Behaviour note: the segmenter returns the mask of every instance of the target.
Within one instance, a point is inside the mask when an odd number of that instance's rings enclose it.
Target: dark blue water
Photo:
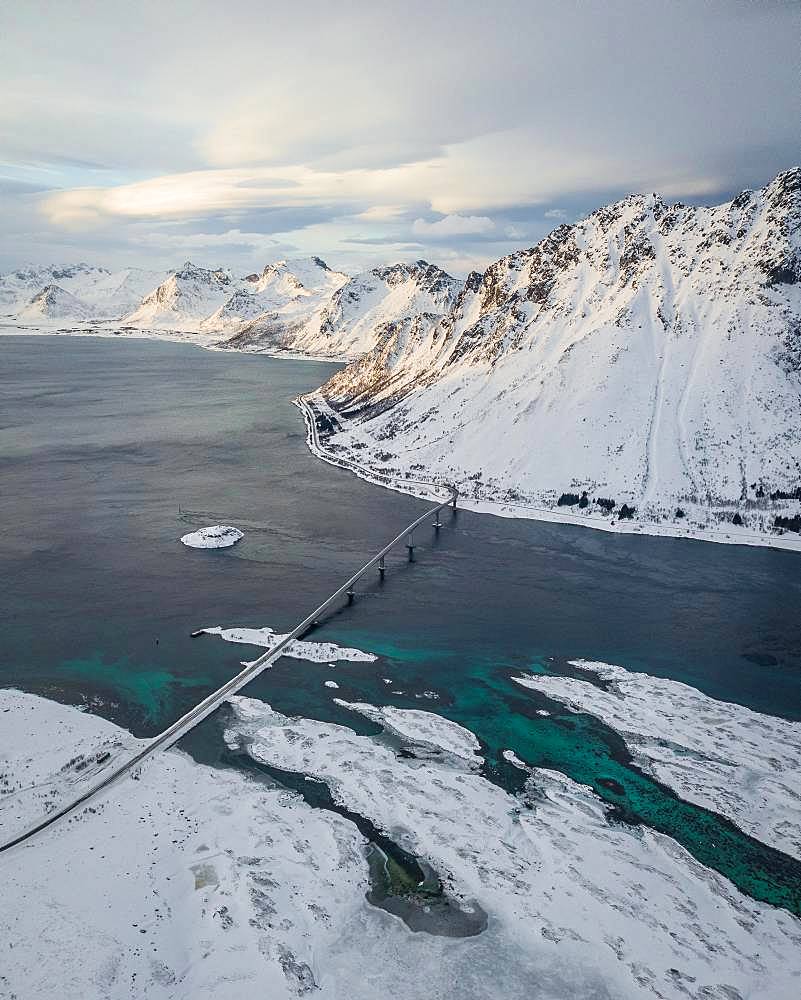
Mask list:
[[[370,485],[314,459],[305,448],[302,418],[289,400],[323,382],[335,366],[210,352],[175,343],[49,338],[2,338],[0,372],[0,613],[4,622],[0,682],[85,705],[142,735],[155,732],[228,677],[253,650],[189,635],[194,628],[218,624],[291,627],[427,505]],[[756,895],[796,907],[801,877],[797,864],[762,848],[715,817],[682,803],[633,768],[619,739],[597,721],[569,715],[556,706],[549,726],[533,716],[534,698],[509,681],[512,671],[538,663],[558,672],[568,657],[599,659],[685,681],[711,695],[789,718],[801,719],[801,559],[793,553],[677,540],[613,535],[572,527],[459,513],[439,536],[419,536],[416,564],[409,566],[400,554],[390,562],[386,583],[368,582],[355,606],[332,615],[317,635],[382,653],[382,663],[337,666],[338,696],[436,709],[470,726],[488,747],[489,777],[513,785],[498,755],[506,747],[593,784],[622,818],[662,828]],[[357,724],[332,704],[325,667],[284,659],[246,691],[283,711]],[[223,552],[191,552],[177,542],[181,533],[211,523],[234,523],[247,533],[243,543]],[[188,743],[206,755],[218,737],[212,720]],[[392,695],[380,677],[389,675],[404,695]],[[438,703],[415,697],[428,689],[440,694]]]

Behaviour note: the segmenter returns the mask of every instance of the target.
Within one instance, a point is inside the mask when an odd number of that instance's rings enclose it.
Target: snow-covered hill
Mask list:
[[[17,311],[18,318],[23,322],[36,323],[67,319],[86,319],[88,314],[86,306],[71,293],[60,286],[55,284],[49,284],[33,296],[30,301]]]
[[[217,311],[203,320],[200,326],[203,331],[238,331],[252,320],[263,317],[262,325],[281,323],[285,325],[295,325],[307,318],[320,303],[326,300],[349,279],[347,275],[332,270],[318,257],[288,261],[284,260],[266,265],[261,275],[248,276]],[[251,339],[258,344],[258,334]],[[255,323],[254,330],[258,330],[260,323]]]
[[[320,356],[353,357],[371,350],[391,332],[403,329],[426,329],[434,324],[451,308],[463,284],[434,265],[421,260],[373,269],[356,275],[320,301],[310,315],[291,318],[268,313],[249,324],[228,345],[235,347],[263,347],[278,348]]]
[[[86,264],[78,264],[65,267],[50,266],[23,268],[0,276],[0,315],[5,315],[21,323],[48,323],[52,321],[95,319],[118,319],[138,306],[144,296],[167,276],[162,272],[132,268],[127,268],[116,272]],[[57,308],[30,308],[48,288],[56,288],[68,294],[70,298],[56,293],[60,301]]]
[[[624,503],[645,521],[683,519],[676,509],[705,525],[735,519],[734,530],[757,531],[772,523],[770,493],[795,491],[801,484],[801,168],[782,173],[763,190],[744,192],[731,202],[714,208],[668,205],[655,195],[635,195],[597,211],[578,224],[561,226],[533,248],[504,257],[481,275],[472,273],[448,314],[437,323],[389,325],[377,331],[379,343],[369,355],[336,375],[320,392],[340,430],[322,443],[326,449],[376,471],[453,481],[471,496],[558,509],[616,521]],[[615,501],[610,514],[598,500]],[[321,425],[332,427],[330,412]]]
[[[171,329],[196,328],[200,322],[221,307],[237,288],[238,283],[226,269],[211,270],[197,266],[188,261],[144,298],[138,308],[124,318],[125,325]]]

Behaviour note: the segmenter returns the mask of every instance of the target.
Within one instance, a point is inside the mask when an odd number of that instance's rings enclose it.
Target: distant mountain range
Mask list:
[[[0,316],[32,324],[67,320],[104,319],[119,319],[138,307],[144,296],[167,277],[166,272],[129,268],[115,272],[82,263],[65,267],[32,267],[0,275]]]
[[[437,476],[479,499],[583,512],[612,520],[630,512],[650,522],[683,519],[759,532],[774,527],[772,502],[786,503],[791,517],[801,498],[801,168],[782,173],[762,190],[744,192],[728,203],[713,208],[664,203],[657,195],[633,195],[595,212],[575,225],[562,225],[531,249],[515,252],[461,282],[425,260],[382,267],[351,277],[330,269],[320,258],[280,261],[244,278],[187,264],[173,273],[111,272],[86,265],[60,269],[36,268],[0,277],[0,307],[10,322],[35,326],[96,323],[194,333],[205,343],[251,351],[270,350],[355,359],[321,388],[316,398],[327,414],[324,448],[365,466],[403,477]]]
[[[352,277],[333,270],[317,256],[268,264],[261,273],[236,278],[228,269],[207,270],[188,261],[176,271],[161,274],[130,269],[115,273],[82,263],[69,268],[31,268],[0,276],[0,312],[8,322],[46,328],[67,323],[100,324],[197,335],[205,342],[242,350],[282,350],[334,357],[358,356],[375,347],[389,324],[414,321],[424,316],[430,323],[447,312],[464,284],[424,260],[376,268]]]

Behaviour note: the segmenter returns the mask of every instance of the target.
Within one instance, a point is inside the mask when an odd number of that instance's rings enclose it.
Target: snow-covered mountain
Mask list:
[[[229,346],[252,348],[256,346],[279,348],[305,353],[338,357],[354,357],[373,349],[391,330],[429,328],[450,310],[463,284],[435,266],[422,260],[372,269],[355,276],[322,299],[310,315],[289,317],[268,313],[245,326],[237,336],[229,341]]]
[[[471,496],[548,516],[571,514],[618,522],[635,510],[637,519],[712,525],[733,522],[741,532],[773,526],[779,503],[790,517],[801,514],[801,168],[782,173],[766,187],[714,208],[667,204],[656,195],[631,195],[573,225],[562,225],[533,248],[511,254],[462,282],[423,260],[375,268],[348,279],[316,257],[270,264],[247,277],[187,264],[143,288],[146,272],[112,272],[88,266],[25,269],[0,277],[0,306],[31,326],[120,316],[122,302],[138,297],[122,322],[231,349],[273,351],[355,359],[316,394],[324,452],[357,463],[369,473],[453,482]]]
[[[319,303],[327,299],[348,280],[348,275],[330,269],[318,256],[290,261],[283,260],[266,265],[261,275],[247,276],[221,307],[202,321],[201,328],[205,331],[237,330],[258,317],[264,316],[265,322],[293,324],[309,316]]]
[[[86,306],[71,293],[57,284],[48,284],[31,298],[16,314],[21,321],[34,324],[53,320],[74,319],[86,319],[88,314]]]
[[[0,315],[6,315],[22,323],[33,323],[72,320],[79,321],[87,319],[118,319],[136,307],[147,292],[164,279],[165,273],[150,270],[127,268],[116,272],[84,263],[65,267],[48,266],[23,268],[0,276]],[[60,296],[57,308],[31,309],[32,304],[50,286],[66,292],[71,298]]]
[[[118,320],[125,327],[201,336],[204,343],[251,351],[280,350],[334,357],[352,358],[371,350],[389,330],[429,328],[452,307],[463,283],[424,261],[400,263],[367,271],[353,277],[331,269],[319,256],[268,263],[261,273],[236,278],[228,269],[206,269],[188,262],[168,275],[129,271],[116,273],[80,264],[80,281],[68,277],[58,286],[72,294],[60,311],[52,310],[49,321]],[[9,314],[21,324],[42,322],[43,317],[29,310],[31,299],[67,271],[51,268],[30,270],[0,277],[0,293],[10,305]]]
[[[44,266],[33,266],[18,269],[0,276],[0,313],[11,315],[28,306],[34,298],[48,286],[56,286],[68,292],[80,300],[82,291],[107,279],[110,273],[106,269],[84,264],[77,264],[64,267]]]
[[[200,322],[223,305],[237,288],[239,284],[229,271],[223,269],[211,270],[194,265],[187,260],[182,267],[171,274],[142,300],[141,304],[122,321],[127,325],[171,329],[197,328]]]
[[[771,492],[794,492],[801,484],[801,168],[782,173],[763,190],[743,192],[731,202],[714,208],[667,204],[655,195],[636,195],[599,210],[575,225],[562,225],[532,249],[514,253],[469,278],[452,307],[438,323],[384,325],[373,352],[336,375],[320,392],[341,430],[329,438],[327,446],[372,468],[457,482],[469,494],[556,507],[561,496],[564,506],[615,519],[624,502],[650,521],[691,506],[693,515],[731,520],[734,510],[757,530]],[[611,515],[597,500],[615,501]]]

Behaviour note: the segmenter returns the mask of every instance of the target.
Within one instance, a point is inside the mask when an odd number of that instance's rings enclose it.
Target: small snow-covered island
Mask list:
[[[231,547],[241,540],[244,536],[243,532],[233,526],[221,525],[216,525],[203,528],[183,535],[180,540],[186,547],[201,549],[215,549]]]

